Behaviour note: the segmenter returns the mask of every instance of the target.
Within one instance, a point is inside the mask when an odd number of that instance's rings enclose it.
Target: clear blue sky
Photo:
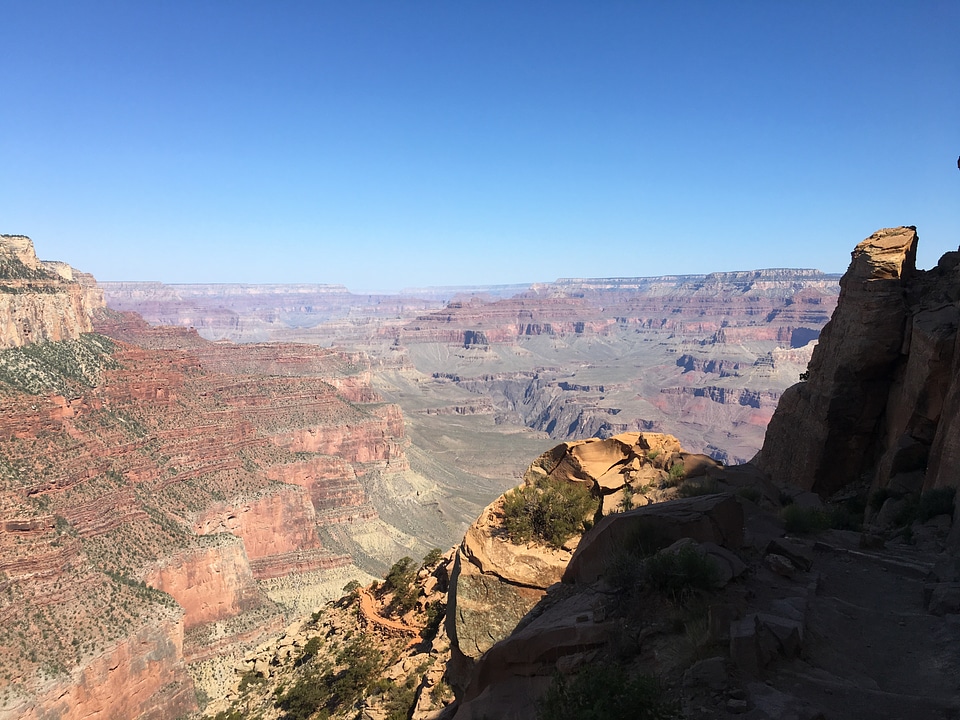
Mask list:
[[[0,5],[0,232],[30,234],[43,258],[64,260],[105,280],[345,283],[353,290],[448,284],[512,283],[569,277],[628,276],[770,267],[846,268],[853,245],[879,227],[915,223],[921,235],[921,266],[960,245],[960,2],[956,0],[689,2],[312,1],[30,2]]]

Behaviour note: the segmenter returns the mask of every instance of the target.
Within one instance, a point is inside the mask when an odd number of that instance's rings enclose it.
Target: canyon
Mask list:
[[[772,719],[954,717],[960,712],[958,621],[960,617],[960,512],[956,504],[957,345],[960,314],[960,252],[948,253],[928,272],[915,268],[916,230],[903,227],[879,231],[855,247],[834,313],[803,379],[788,390],[769,424],[761,451],[753,462],[731,467],[685,451],[675,437],[639,432],[562,443],[539,456],[526,470],[521,484],[486,507],[455,549],[416,574],[417,608],[391,621],[390,587],[376,599],[363,589],[327,606],[314,625],[303,623],[246,658],[245,676],[217,708],[245,707],[260,718],[284,717],[270,700],[285,687],[327,682],[299,666],[294,649],[364,631],[384,650],[378,666],[388,689],[369,681],[352,707],[336,709],[334,716],[386,717],[400,681],[413,690],[404,705],[416,720],[469,720],[486,717],[576,717],[587,711],[603,716]],[[515,520],[578,486],[587,489],[592,506],[576,510],[583,525],[559,537],[520,535]],[[438,602],[446,605],[445,625],[431,631],[415,616]],[[414,637],[402,646],[381,631],[387,626]],[[384,620],[357,626],[349,612],[359,605],[360,615]]]
[[[556,602],[551,584],[561,581],[593,587],[615,540],[575,543],[549,557],[528,548],[519,561],[502,548],[497,519],[501,492],[582,460],[552,466],[543,450],[562,440],[567,449],[612,442],[620,455],[609,462],[632,475],[625,483],[600,474],[593,492],[603,498],[596,537],[622,538],[619,516],[662,517],[665,507],[710,515],[713,501],[677,500],[679,484],[760,496],[761,514],[747,506],[743,521],[731,521],[729,501],[719,510],[728,523],[765,523],[761,515],[782,510],[783,497],[814,503],[812,492],[852,491],[836,477],[860,477],[859,495],[880,490],[902,506],[910,493],[955,486],[956,262],[950,256],[926,274],[911,266],[909,247],[917,242],[906,229],[861,247],[843,281],[813,270],[761,270],[658,278],[569,280],[520,287],[429,289],[395,296],[357,296],[335,286],[164,286],[157,283],[99,284],[63,263],[41,263],[19,235],[9,243],[10,296],[36,296],[25,331],[9,329],[0,350],[3,532],[0,533],[0,717],[85,717],[111,707],[127,717],[165,717],[227,707],[238,698],[235,665],[340,594],[346,582],[363,585],[400,557],[457,544],[428,593],[450,585],[453,596],[423,601],[448,605],[447,629],[437,636],[453,657],[445,668],[431,655],[433,687],[441,677],[452,684],[460,706],[432,705],[429,713],[458,712],[458,718],[494,711],[513,631]],[[694,535],[713,558],[752,563],[735,534]],[[367,608],[368,622],[401,633],[424,624],[385,617],[387,605]],[[795,462],[796,428],[803,426],[811,463]],[[861,370],[881,346],[888,355],[878,371]],[[857,406],[867,411],[852,428],[841,408]],[[953,579],[943,572],[932,591],[948,597]],[[562,658],[531,624],[531,642]],[[493,635],[476,620],[496,616],[501,624]],[[532,580],[518,569],[544,566],[545,577]],[[858,387],[849,377],[876,377],[879,384]],[[471,629],[458,631],[454,617],[473,617]],[[561,472],[566,481],[582,481],[580,469]],[[549,637],[569,630],[559,615]],[[556,657],[535,684],[542,691]],[[678,483],[669,475],[674,464],[686,479]]]
[[[38,262],[27,238],[0,238],[12,311],[28,318],[4,335],[0,359],[0,501],[3,511],[0,533],[0,716],[81,718],[106,712],[117,717],[173,717],[197,710],[197,697],[218,694],[237,653],[339,593],[345,582],[380,575],[398,555],[452,543],[463,531],[463,517],[474,514],[505,484],[502,477],[475,476],[459,468],[427,478],[412,467],[402,413],[373,388],[371,363],[362,353],[286,343],[236,345],[209,342],[190,329],[150,326],[136,315],[108,310],[90,278],[64,265]]]
[[[302,342],[361,349],[373,362],[377,390],[404,410],[414,444],[431,430],[418,431],[429,413],[456,414],[467,427],[471,416],[489,416],[499,428],[530,429],[554,439],[581,438],[641,430],[674,432],[688,448],[727,462],[744,462],[755,454],[781,392],[805,370],[815,339],[835,308],[839,277],[814,270],[767,270],[644,278],[572,279],[514,287],[435,289],[389,295],[353,295],[332,286],[183,286],[154,283],[101,283],[109,307],[138,312],[150,323],[192,327],[209,340]],[[466,437],[443,449],[454,454]]]

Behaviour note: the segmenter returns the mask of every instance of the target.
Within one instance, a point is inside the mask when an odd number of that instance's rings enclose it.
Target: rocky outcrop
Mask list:
[[[510,634],[544,596],[548,588],[561,580],[579,540],[576,535],[561,547],[551,547],[540,542],[517,543],[509,539],[503,527],[503,495],[488,507],[467,531],[456,555],[452,576],[447,618],[457,672],[462,674],[487,651]],[[635,432],[621,434],[608,439],[591,439],[563,443],[544,453],[529,467],[524,476],[524,484],[532,489],[545,480],[585,484],[596,499],[595,516],[600,516],[671,497],[677,491],[665,487],[678,477],[685,466],[693,476],[717,464],[709,458],[684,453],[677,439],[668,435]],[[585,537],[594,537],[595,530]]]
[[[913,490],[960,485],[956,462],[960,457],[958,406],[960,366],[957,328],[960,323],[960,253],[947,253],[933,270],[919,272],[915,266],[917,239],[915,228],[903,227],[879,231],[856,246],[848,272],[842,278],[840,301],[831,320],[824,329],[809,366],[808,379],[786,390],[767,430],[757,464],[779,482],[789,483],[826,495],[865,477],[878,489],[894,484]]]
[[[64,263],[42,263],[37,259],[32,241],[24,236],[0,235],[0,348],[18,347],[35,342],[73,340],[92,330],[91,317],[94,311],[103,306],[103,295],[94,286],[90,277],[76,272]]]

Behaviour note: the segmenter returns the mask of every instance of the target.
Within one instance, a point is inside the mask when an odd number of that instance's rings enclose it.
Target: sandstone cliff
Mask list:
[[[44,341],[76,340],[84,333],[92,331],[91,319],[93,311],[104,306],[102,292],[96,289],[91,277],[75,271],[64,263],[42,263],[38,260],[31,240],[25,236],[0,235],[0,348],[18,347],[26,344]]]
[[[807,380],[786,390],[769,425],[757,465],[779,481],[827,495],[864,479],[876,489],[893,486],[901,492],[960,486],[960,335],[960,252],[946,253],[935,268],[921,272],[915,268],[917,232],[910,226],[879,231],[856,246],[849,269],[841,281],[841,296],[835,313],[823,331],[810,363]]]

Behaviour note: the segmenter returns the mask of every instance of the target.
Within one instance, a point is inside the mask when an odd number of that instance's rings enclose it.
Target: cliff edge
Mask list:
[[[92,332],[92,316],[96,310],[105,307],[102,292],[96,288],[92,276],[78,272],[63,262],[42,262],[37,258],[32,241],[28,237],[16,235],[0,235],[0,348],[11,348],[44,341],[76,340],[84,333]]]

